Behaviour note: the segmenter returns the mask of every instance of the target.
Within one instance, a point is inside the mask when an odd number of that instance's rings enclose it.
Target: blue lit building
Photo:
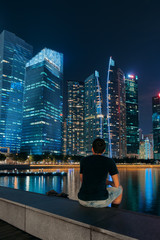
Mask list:
[[[108,156],[112,158],[122,158],[126,157],[126,104],[125,87],[124,74],[120,68],[118,68],[114,60],[110,56],[109,63],[107,79],[107,115],[108,125],[107,123],[108,129]]]
[[[103,124],[102,105],[102,99],[101,88],[99,82],[99,74],[96,70],[94,73],[85,80],[85,87],[84,114],[84,118],[85,122],[84,127],[84,137],[85,141],[84,148],[86,154],[91,154],[92,144],[94,139],[98,137],[103,137]]]
[[[153,134],[154,150],[154,159],[159,160],[160,160],[160,94],[159,92],[158,96],[153,97],[152,100],[152,118]]]
[[[26,152],[32,154],[40,154],[49,153],[60,154],[62,150],[62,121],[63,113],[62,115],[63,99],[62,89],[63,85],[63,54],[57,52],[49,49],[45,48],[29,61],[26,65],[25,91],[24,94],[24,106],[23,121],[22,140],[21,151]]]
[[[0,35],[0,147],[9,147],[11,152],[19,152],[20,148],[22,127],[23,102],[24,79],[25,71],[25,66],[28,61],[32,58],[32,46],[25,42],[25,41],[18,37],[13,33],[4,30]]]
[[[127,140],[127,156],[130,157],[138,157],[139,149],[139,128],[138,109],[138,77],[130,74],[125,77],[126,98],[126,120]]]
[[[73,81],[68,81],[68,115],[67,120],[68,118],[67,131],[67,154],[70,155],[84,155],[84,84],[83,82]]]

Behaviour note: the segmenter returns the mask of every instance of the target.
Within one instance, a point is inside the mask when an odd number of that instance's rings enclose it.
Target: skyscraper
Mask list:
[[[130,74],[125,77],[126,98],[126,119],[127,139],[127,156],[130,157],[138,157],[139,145],[139,128],[138,109],[138,77]]]
[[[94,73],[85,80],[85,105],[84,109],[85,119],[85,132],[84,136],[85,142],[85,150],[86,154],[91,154],[92,144],[93,140],[98,137],[103,137],[102,128],[103,122],[102,107],[102,103],[101,88],[99,82],[99,74],[96,70]]]
[[[62,94],[63,80],[63,54],[57,52],[46,48],[45,48],[34,57],[26,64],[26,77],[25,82],[24,105],[23,123],[22,140],[22,144],[21,151],[36,154],[42,154],[46,152],[51,152],[57,154],[61,154],[62,140],[62,112],[63,98]]]
[[[159,92],[158,96],[153,97],[152,100],[152,116],[153,132],[154,149],[154,159],[160,159],[160,94]]]
[[[118,158],[122,158],[126,156],[126,107],[125,98],[126,100],[125,93],[125,86],[124,75],[121,69],[117,67],[117,66],[114,60],[110,56],[109,63],[107,79],[107,111],[108,127],[108,131],[109,157]]]
[[[62,128],[62,153],[63,155],[67,155],[67,143],[68,129],[68,121],[67,117],[63,119]]]
[[[153,147],[152,143],[151,143],[149,138],[147,137],[145,137],[143,141],[142,139],[140,142],[139,151],[139,159],[147,159],[145,160],[149,159],[153,159]]]
[[[75,81],[68,81],[68,111],[67,124],[68,122],[67,129],[67,154],[72,155],[83,155],[84,153],[84,83]]]
[[[32,55],[32,46],[25,42],[25,41],[18,37],[13,33],[4,30],[0,35],[0,147],[9,147],[12,152],[19,152],[20,148],[21,139],[23,106],[23,97],[24,83],[25,67],[26,63],[31,59]]]
[[[103,119],[103,139],[104,139],[106,143],[106,147],[104,155],[108,157],[109,157],[109,149],[108,151],[109,147],[108,141],[109,143],[108,138],[108,120],[106,115],[102,115],[104,116]]]

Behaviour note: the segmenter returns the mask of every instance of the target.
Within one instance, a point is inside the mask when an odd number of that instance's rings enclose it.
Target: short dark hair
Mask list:
[[[106,147],[106,143],[105,143],[104,139],[100,138],[96,138],[93,142],[92,146],[95,153],[103,153]]]

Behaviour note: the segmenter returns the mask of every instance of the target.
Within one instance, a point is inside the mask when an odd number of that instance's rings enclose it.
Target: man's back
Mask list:
[[[78,195],[78,198],[85,201],[99,200],[103,200],[108,198],[108,192],[106,189],[106,180],[108,173],[111,175],[117,174],[118,172],[117,168],[113,160],[108,158],[101,155],[92,155],[81,159],[80,168],[80,173],[83,174],[83,180],[81,188]]]

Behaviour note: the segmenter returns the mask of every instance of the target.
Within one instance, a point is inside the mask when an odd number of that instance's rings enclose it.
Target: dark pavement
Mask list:
[[[41,240],[38,238],[34,237],[27,233],[18,229],[7,223],[1,220],[0,221],[0,240]]]

